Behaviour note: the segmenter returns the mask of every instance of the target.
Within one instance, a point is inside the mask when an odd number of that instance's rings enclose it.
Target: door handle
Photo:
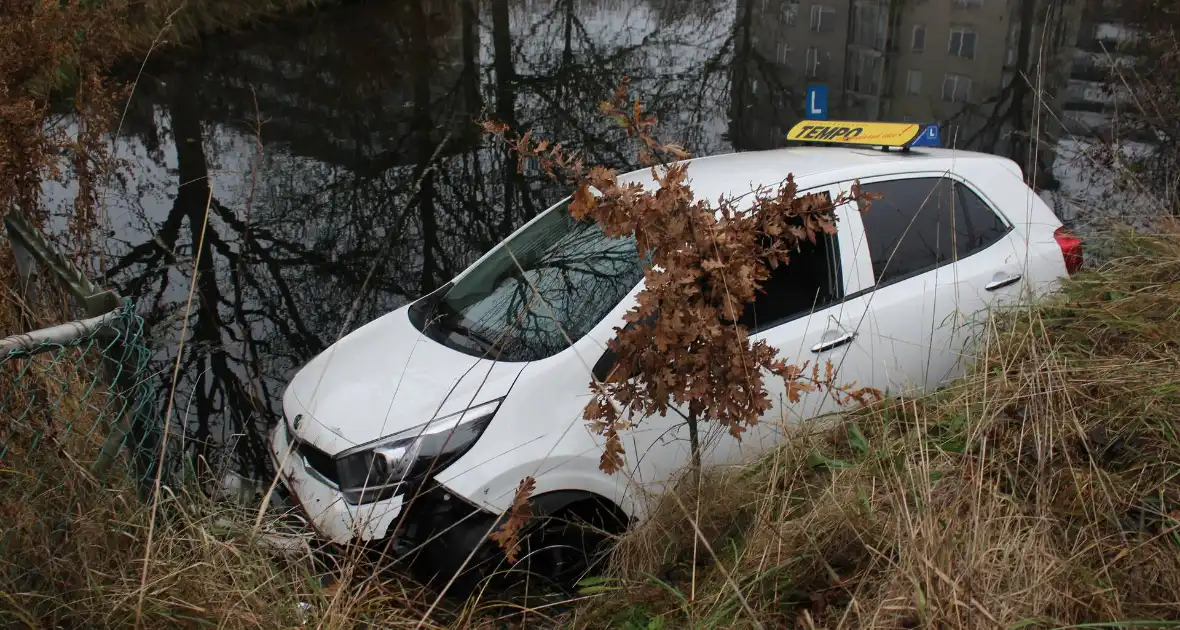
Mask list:
[[[829,341],[822,341],[811,348],[812,353],[819,353],[850,343],[856,336],[855,331]]]
[[[995,277],[992,281],[985,285],[985,290],[992,291],[1011,285],[1019,281],[1023,277],[1019,274],[1011,274],[1001,277]]]

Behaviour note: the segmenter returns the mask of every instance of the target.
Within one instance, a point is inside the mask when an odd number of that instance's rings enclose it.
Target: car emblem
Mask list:
[[[299,431],[303,418],[302,414],[297,414],[292,421],[292,427],[293,431]]]

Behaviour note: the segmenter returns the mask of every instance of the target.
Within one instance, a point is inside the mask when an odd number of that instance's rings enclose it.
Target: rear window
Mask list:
[[[949,178],[929,177],[876,182],[861,185],[864,191],[881,195],[862,216],[877,285],[891,283],[966,257],[988,247],[1003,238],[1011,228],[987,203],[969,188]]]

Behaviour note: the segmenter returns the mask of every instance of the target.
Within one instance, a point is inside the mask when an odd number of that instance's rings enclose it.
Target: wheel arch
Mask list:
[[[631,524],[633,518],[620,506],[608,498],[596,493],[584,490],[555,490],[538,495],[530,500],[535,515],[540,517],[555,516],[562,514],[572,514],[585,519],[590,522],[608,529],[618,529],[617,533]]]

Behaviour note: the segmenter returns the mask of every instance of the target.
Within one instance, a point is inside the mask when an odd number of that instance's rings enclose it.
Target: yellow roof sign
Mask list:
[[[803,120],[795,125],[788,133],[787,139],[793,141],[901,147],[908,145],[919,135],[921,125],[910,123],[855,122],[818,120]]]

